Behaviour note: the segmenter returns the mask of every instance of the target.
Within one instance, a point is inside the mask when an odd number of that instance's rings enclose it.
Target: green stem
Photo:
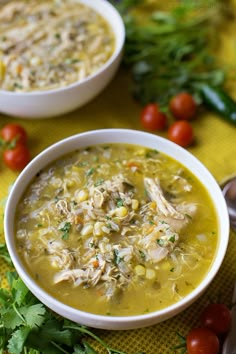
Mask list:
[[[67,326],[69,325],[62,327],[66,329],[71,329],[76,330],[82,333],[86,334],[94,339],[104,347],[107,351],[110,354],[114,353],[115,354],[127,354],[127,353],[119,351],[116,350],[111,348],[101,339],[93,333],[84,327],[72,326]]]
[[[12,306],[17,315],[18,315],[24,324],[26,325],[26,323],[25,318],[21,315],[16,306],[14,302]]]
[[[49,342],[63,353],[66,354],[71,354],[65,350],[62,348],[60,348],[62,347],[53,341]]]

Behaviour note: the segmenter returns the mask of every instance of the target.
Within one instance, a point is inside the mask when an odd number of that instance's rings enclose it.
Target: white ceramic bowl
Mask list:
[[[87,103],[102,91],[112,79],[118,68],[121,60],[125,37],[125,30],[123,22],[117,10],[106,0],[77,0],[89,6],[102,15],[110,25],[115,35],[115,49],[109,60],[95,73],[86,78],[80,82],[76,82],[65,87],[51,90],[27,92],[13,92],[0,90],[0,112],[9,115],[21,118],[47,118],[63,114],[73,110]]]
[[[165,320],[177,314],[182,311],[195,301],[203,292],[211,282],[221,266],[227,248],[229,233],[229,219],[226,204],[220,188],[215,180],[206,168],[192,155],[188,151],[165,139],[155,135],[139,131],[118,129],[109,129],[105,130],[96,130],[69,137],[51,146],[37,156],[22,172],[14,184],[9,195],[5,211],[5,231],[6,243],[11,257],[15,267],[20,276],[34,295],[50,308],[61,315],[74,321],[85,325],[98,328],[119,330],[124,329],[132,329],[151,325]],[[166,308],[152,313],[142,315],[125,317],[116,317],[97,315],[80,311],[63,304],[54,298],[39,287],[27,272],[21,261],[16,249],[14,230],[14,225],[16,206],[21,198],[26,188],[38,171],[63,155],[78,149],[101,143],[124,143],[137,144],[151,148],[162,152],[179,161],[189,169],[198,178],[208,191],[212,199],[217,213],[219,225],[219,242],[216,256],[208,273],[200,285],[188,295],[177,303]]]

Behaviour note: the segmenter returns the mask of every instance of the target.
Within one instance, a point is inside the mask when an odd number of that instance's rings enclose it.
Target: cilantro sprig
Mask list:
[[[59,231],[62,231],[63,233],[61,237],[63,240],[67,240],[69,238],[69,234],[72,226],[70,222],[65,222],[63,226],[60,229],[59,227]]]
[[[94,348],[96,342],[96,349],[98,345],[104,349],[107,354],[128,354],[112,348],[87,327],[73,322],[62,317],[54,313],[39,301],[30,291],[15,271],[10,271],[6,273],[6,279],[8,284],[7,288],[0,287],[0,353],[19,354],[96,354],[100,353]],[[0,244],[0,257],[8,263],[12,265],[10,257],[5,244]]]
[[[107,344],[87,327],[65,319],[53,313],[34,296],[15,272],[8,272],[6,276],[9,284],[8,288],[0,288],[0,353],[7,352],[11,354],[62,354],[98,354],[91,344],[92,339],[102,346],[108,354],[125,354],[127,353],[110,348]]]

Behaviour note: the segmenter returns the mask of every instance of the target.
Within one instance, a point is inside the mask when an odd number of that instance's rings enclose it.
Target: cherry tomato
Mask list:
[[[3,160],[6,165],[13,170],[19,171],[23,169],[28,163],[30,160],[30,156],[29,149],[24,145],[18,144],[12,149],[8,149],[3,151]]]
[[[170,140],[183,147],[187,147],[188,146],[192,143],[194,138],[192,126],[186,121],[184,120],[180,120],[175,122],[171,125],[170,126],[168,130],[168,137]]]
[[[27,140],[27,134],[25,130],[21,125],[15,124],[6,124],[2,129],[0,133],[1,137],[7,142],[10,142],[14,140],[15,139],[18,144],[26,144]]]
[[[191,95],[185,92],[178,94],[171,99],[169,104],[169,108],[174,117],[178,119],[189,120],[193,118],[196,113],[197,106],[196,103]]]
[[[216,334],[207,328],[193,328],[189,333],[187,337],[187,353],[190,354],[217,354],[219,353],[220,343],[219,345],[219,340]]]
[[[165,129],[167,125],[167,118],[166,114],[160,111],[158,105],[154,103],[146,105],[141,113],[141,122],[144,128],[151,131],[156,131]]]
[[[200,322],[203,327],[207,327],[208,328],[217,334],[222,334],[228,332],[231,326],[231,322],[232,320],[230,311],[226,305],[222,304],[209,304],[205,309],[201,315],[200,318]]]

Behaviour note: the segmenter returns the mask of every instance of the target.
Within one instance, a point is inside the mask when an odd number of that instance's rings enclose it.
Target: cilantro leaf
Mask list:
[[[23,303],[27,294],[28,294],[29,290],[21,279],[22,278],[18,278],[13,280],[12,287],[14,291],[14,301],[17,305],[21,306]]]
[[[63,240],[67,240],[69,237],[69,233],[71,229],[72,226],[70,222],[65,222],[63,226],[64,227],[62,227],[58,230],[63,232],[62,237]]]
[[[11,295],[8,290],[4,288],[0,288],[0,305],[3,306],[7,306],[7,305],[11,299],[12,298]]]
[[[31,328],[39,326],[41,326],[44,321],[44,315],[46,312],[46,310],[43,304],[33,304],[35,305],[21,307],[19,311],[25,319],[26,326],[30,327]]]
[[[26,327],[22,327],[14,332],[13,333],[8,343],[8,346],[7,346],[9,353],[14,354],[19,354],[23,353],[23,350],[26,339],[27,338],[30,331],[30,328]]]
[[[23,324],[24,324],[24,319],[21,318],[18,314],[13,308],[9,309],[2,309],[2,308],[0,309],[1,321],[2,323],[5,328],[10,329],[14,329]]]

